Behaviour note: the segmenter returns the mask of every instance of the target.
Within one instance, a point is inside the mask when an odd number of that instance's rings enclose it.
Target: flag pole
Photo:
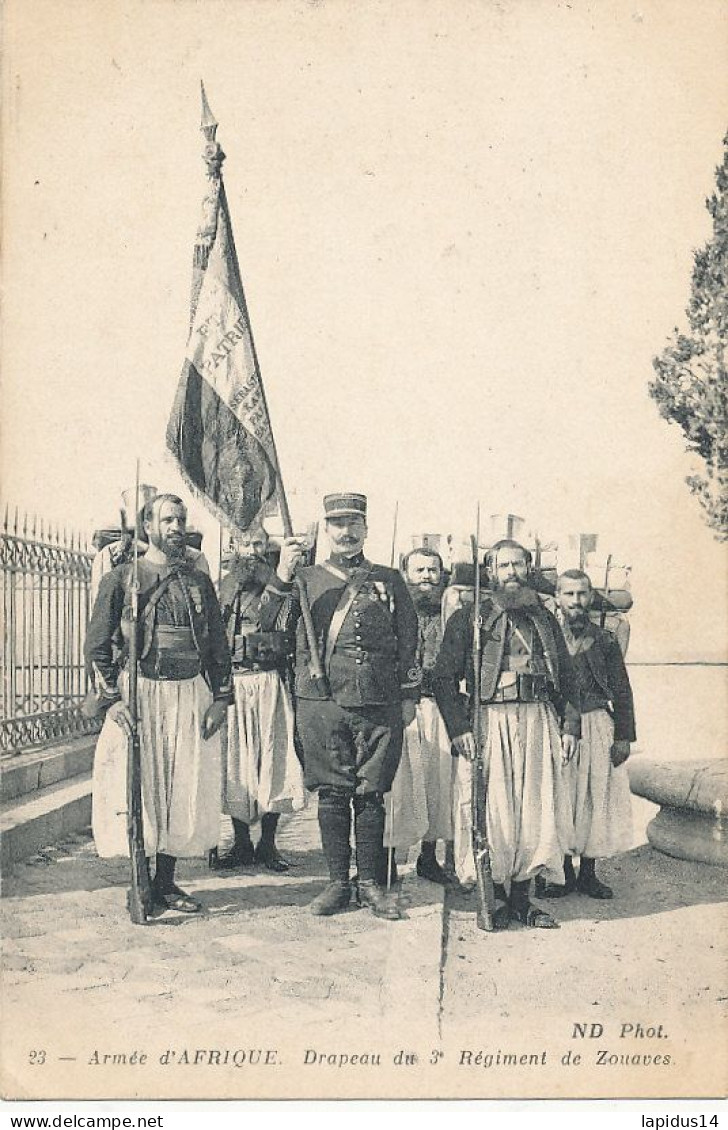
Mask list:
[[[210,108],[204,85],[201,80],[202,115],[200,128],[207,142],[204,157],[208,167],[208,175],[220,181],[220,205],[229,214],[221,166],[225,156],[216,140],[217,122]],[[285,538],[293,538],[293,528],[265,391],[262,380],[259,380],[259,392],[263,408],[269,424],[269,448],[276,474],[276,493]],[[302,617],[304,623],[309,651],[312,675],[321,686],[325,685],[326,678],[322,663],[308,595],[303,584],[298,579],[295,583],[298,590]],[[247,323],[250,348],[255,369],[260,375],[260,368],[252,330],[252,326],[242,284],[242,278],[233,233],[230,227],[230,248],[238,292],[236,297]]]

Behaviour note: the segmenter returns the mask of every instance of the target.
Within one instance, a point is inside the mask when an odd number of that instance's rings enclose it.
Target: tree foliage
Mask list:
[[[728,331],[728,132],[724,139],[724,162],[716,169],[716,190],[705,204],[713,220],[713,235],[704,247],[695,252],[690,301],[686,310],[687,328],[683,331],[676,328],[665,349],[652,361],[656,376],[649,386],[649,391],[664,418],[679,425],[687,441],[687,450],[701,458],[704,465],[701,472],[688,476],[686,482],[703,509],[706,520],[721,541],[728,539],[728,385],[726,371],[726,343]]]

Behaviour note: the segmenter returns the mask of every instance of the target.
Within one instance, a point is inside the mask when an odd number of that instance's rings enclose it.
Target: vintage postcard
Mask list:
[[[3,372],[2,1041],[0,1067],[4,1099],[707,1098],[725,1095],[728,1037],[726,966],[726,602],[725,407],[727,12],[719,0],[461,0],[199,0],[8,0],[3,9]],[[483,564],[476,622],[473,536]],[[131,895],[127,812],[136,864]]]

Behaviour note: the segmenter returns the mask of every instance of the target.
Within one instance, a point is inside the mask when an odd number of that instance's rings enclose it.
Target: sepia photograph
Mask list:
[[[276,0],[7,0],[3,8],[2,321],[0,568],[2,572],[0,1096],[7,1103],[72,1100],[725,1099],[728,1067],[728,647],[728,73],[728,11],[718,0]]]

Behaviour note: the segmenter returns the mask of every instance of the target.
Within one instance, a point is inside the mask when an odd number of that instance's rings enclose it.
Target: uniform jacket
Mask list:
[[[431,678],[443,639],[442,613],[440,608],[424,608],[416,606],[418,621],[418,642],[416,652],[416,664],[421,668],[422,674],[421,692],[423,696],[433,697]]]
[[[451,740],[472,729],[468,706],[460,691],[460,683],[464,678],[469,698],[473,693],[473,607],[466,606],[456,610],[447,622],[443,641],[432,678],[435,697]],[[574,669],[560,626],[552,614],[538,602],[519,610],[519,617],[527,616],[541,651],[553,705],[563,724],[564,732],[579,737],[581,731],[577,689]],[[509,615],[486,597],[481,602],[481,701],[486,704],[493,699],[504,662]]]
[[[136,540],[137,550],[140,558],[147,552],[148,543],[140,539],[133,539],[129,537],[109,544],[99,551],[92,560],[90,594],[92,607],[95,602],[102,578],[114,568],[132,562],[134,549],[134,540]],[[204,554],[190,546],[186,546],[186,559],[189,564],[198,570],[210,574],[209,565]]]
[[[612,634],[589,622],[579,639],[585,641],[586,646],[572,657],[577,681],[580,711],[610,707],[614,722],[614,741],[636,741],[633,695],[627,671],[618,642]]]
[[[305,585],[311,607],[314,626],[333,700],[343,707],[390,704],[406,699],[418,701],[421,676],[415,660],[418,637],[417,616],[404,580],[396,570],[369,562],[360,555],[349,569],[331,561],[298,570],[296,583]],[[297,698],[314,699],[323,697],[310,671],[310,655],[295,585],[286,585],[275,577],[266,588],[261,609],[261,627],[264,631],[284,628],[296,622],[296,654],[295,693]],[[340,627],[333,649],[327,647],[332,621],[339,605],[347,602],[347,587],[350,583],[359,589]]]
[[[210,577],[185,563],[178,568],[179,579],[172,580],[171,586],[182,585],[187,613],[185,619],[191,628],[203,672],[215,698],[231,701],[231,660],[218,602]],[[128,615],[132,565],[120,565],[102,578],[86,637],[85,650],[88,665],[108,692],[116,689],[119,672],[126,660],[126,646],[119,655],[114,643],[123,621]],[[155,604],[151,614],[145,616],[144,611],[151,597],[170,572],[168,567],[151,562],[145,557],[138,561],[139,591],[139,658],[144,657],[152,647],[159,609]]]
[[[263,633],[261,622],[262,597],[267,583],[274,575],[269,565],[257,562],[255,581],[246,573],[241,574],[235,563],[220,583],[219,600],[228,642],[233,658],[233,667],[259,669],[256,665],[265,649],[269,660],[288,680],[291,669],[293,638],[285,638],[285,633],[269,628]],[[251,655],[250,642],[246,644],[243,656],[239,652],[240,636],[247,636],[249,641],[255,641],[255,656]]]

